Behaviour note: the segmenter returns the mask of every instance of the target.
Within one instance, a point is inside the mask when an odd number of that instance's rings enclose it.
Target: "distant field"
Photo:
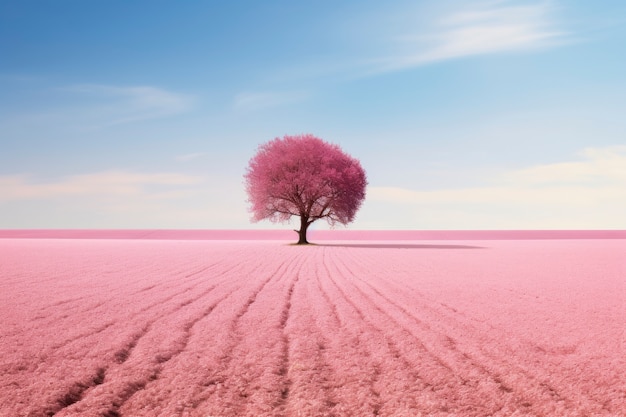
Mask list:
[[[597,236],[586,239],[526,240],[410,240],[404,235],[398,240],[318,240],[319,245],[303,247],[288,245],[296,233],[286,232],[287,241],[158,240],[158,232],[144,239],[109,231],[108,239],[84,235],[71,238],[0,238],[0,416],[295,416],[620,416],[626,409],[626,241]]]
[[[352,230],[339,228],[335,230],[309,230],[309,240],[471,240],[526,240],[563,239],[626,239],[626,230],[429,230]],[[0,230],[0,238],[36,238],[75,239],[133,239],[156,240],[297,240],[295,233],[291,230],[184,230],[166,229],[162,230],[122,229],[17,229],[13,230]]]

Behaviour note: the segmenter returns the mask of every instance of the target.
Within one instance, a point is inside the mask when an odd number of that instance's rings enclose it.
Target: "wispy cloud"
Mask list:
[[[504,173],[491,183],[479,187],[422,191],[393,187],[369,187],[368,199],[374,202],[385,203],[400,207],[413,207],[416,211],[433,209],[441,213],[457,212],[466,217],[465,224],[472,224],[476,227],[497,227],[500,222],[517,227],[621,228],[626,227],[623,215],[626,210],[626,145],[604,148],[589,148],[579,152],[580,160],[541,165]],[[454,227],[455,218],[448,218],[438,227]]]
[[[269,108],[299,102],[308,98],[309,94],[303,91],[267,91],[263,92],[244,92],[235,96],[233,103],[233,107],[238,110],[255,110]]]
[[[606,148],[586,148],[578,154],[584,160],[536,166],[513,172],[504,177],[505,182],[514,182],[530,186],[535,185],[543,186],[554,185],[611,186],[626,186],[626,146],[615,146]]]
[[[127,123],[142,120],[164,117],[181,113],[190,109],[193,102],[192,97],[153,86],[131,86],[125,87],[94,84],[81,84],[65,87],[63,90],[79,94],[93,100],[93,106],[97,107],[109,119],[105,124],[112,125]]]
[[[0,176],[0,228],[51,228],[195,228],[199,227],[214,228],[232,228],[248,224],[249,215],[246,208],[246,197],[239,177],[209,176],[194,176],[172,172],[142,172],[119,170],[89,173],[50,180],[44,180],[28,175],[10,175]]]
[[[187,187],[200,183],[202,179],[198,177],[175,173],[145,173],[125,171],[106,171],[102,172],[70,176],[53,181],[41,181],[26,175],[0,176],[0,201],[35,200],[42,200],[58,198],[77,197],[103,198],[116,197],[125,198],[132,196],[155,198],[173,198],[179,195]]]
[[[336,23],[337,50],[330,56],[302,63],[277,71],[276,80],[296,80],[365,78],[387,73],[405,70],[444,61],[488,55],[542,50],[574,42],[575,34],[564,28],[560,18],[557,0],[489,0],[459,1],[421,2],[416,6],[413,2],[404,2],[394,8],[393,2],[374,11],[354,10],[354,15]]]
[[[194,103],[194,97],[153,86],[124,86],[89,84],[77,84],[73,85],[47,87],[37,86],[37,93],[43,100],[34,102],[28,107],[12,108],[0,115],[1,126],[6,135],[17,134],[32,136],[41,136],[42,132],[53,132],[59,135],[66,135],[148,120],[170,117],[192,110]]]
[[[207,154],[203,152],[195,152],[197,153],[192,153],[180,155],[176,156],[176,160],[180,162],[184,162],[196,159],[203,157],[203,156]]]
[[[405,69],[435,62],[472,56],[515,51],[532,50],[554,46],[565,41],[569,34],[560,28],[554,18],[554,7],[551,2],[522,3],[507,1],[491,1],[453,12],[441,17],[432,30],[427,32],[413,31],[395,36],[391,39],[390,48],[399,51],[392,56],[379,59],[374,69],[378,73]]]

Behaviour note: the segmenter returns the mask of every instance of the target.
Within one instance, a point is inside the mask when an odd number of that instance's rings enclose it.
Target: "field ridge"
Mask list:
[[[255,416],[289,417],[398,416],[501,416],[518,415],[617,416],[626,408],[626,338],[623,325],[626,321],[626,251],[622,241],[613,239],[478,240],[425,241],[336,241],[301,247],[273,240],[242,241],[131,239],[28,239],[0,239],[0,416],[57,417],[90,416],[127,417],[157,416],[216,417]]]

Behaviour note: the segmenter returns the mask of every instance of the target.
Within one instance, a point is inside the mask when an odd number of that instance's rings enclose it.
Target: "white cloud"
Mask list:
[[[174,116],[191,110],[195,99],[188,95],[175,92],[152,86],[132,86],[124,87],[108,85],[84,84],[38,90],[43,100],[33,101],[29,107],[10,109],[0,116],[1,131],[8,137],[41,137],[43,131],[49,136],[69,137],[77,133],[82,136],[86,132],[119,125]]]
[[[410,69],[438,62],[483,55],[540,50],[573,42],[574,35],[564,28],[558,17],[559,10],[555,0],[491,0],[481,1],[450,0],[441,2],[415,2],[405,1],[381,3],[365,11],[362,7],[340,17],[334,23],[335,49],[326,57],[315,56],[312,60],[294,64],[276,72],[274,81],[287,82],[326,78],[341,80],[375,76],[380,74]]]
[[[580,152],[580,156],[585,158],[581,161],[565,162],[531,167],[508,174],[503,180],[513,182],[527,185],[576,185],[588,187],[593,186],[626,186],[626,146],[615,146],[606,148],[587,148]]]
[[[71,176],[55,180],[40,181],[26,175],[0,176],[0,228],[217,228],[262,227],[250,224],[245,194],[240,177],[215,176],[199,177],[176,173],[153,173],[122,171],[108,171]]]
[[[170,190],[171,188],[186,187],[200,183],[202,178],[176,173],[143,173],[123,171],[107,171],[103,172],[70,176],[54,181],[38,181],[26,175],[0,176],[0,201],[33,200],[42,200],[58,198],[77,197],[102,198],[138,196],[156,198],[173,198],[180,195],[181,189]]]
[[[626,228],[626,174],[626,145],[606,148],[587,148],[580,153],[581,160],[542,165],[504,173],[490,183],[479,187],[422,191],[402,188],[373,186],[368,189],[368,200],[375,206],[385,205],[388,211],[400,210],[405,212],[405,228],[420,216],[430,218],[432,228],[487,228],[498,227],[521,228]]]
[[[476,4],[470,8],[454,12],[440,18],[437,26],[430,32],[410,32],[394,37],[394,46],[399,52],[394,56],[381,59],[375,71],[384,72],[405,69],[440,61],[464,57],[513,51],[530,50],[553,46],[565,41],[568,34],[558,28],[552,17],[554,7],[547,2],[519,5],[504,1],[498,1],[481,4]]]
[[[176,160],[180,162],[184,162],[196,159],[206,155],[206,153],[202,152],[195,152],[197,153],[192,153],[180,155],[176,156]]]
[[[99,100],[94,106],[107,118],[106,124],[111,125],[127,123],[142,120],[164,117],[184,112],[191,108],[193,100],[190,96],[165,90],[154,86],[130,86],[126,87],[92,84],[81,84],[63,88],[67,91],[81,94]]]

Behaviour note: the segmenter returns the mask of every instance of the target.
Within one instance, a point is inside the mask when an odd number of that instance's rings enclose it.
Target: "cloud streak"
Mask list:
[[[127,87],[93,84],[80,84],[64,88],[65,91],[79,94],[86,97],[98,100],[97,109],[110,119],[104,123],[108,125],[115,125],[150,119],[160,118],[182,113],[190,109],[193,103],[192,97],[153,86],[131,86]]]
[[[35,103],[31,106],[0,114],[1,131],[8,136],[22,135],[28,137],[42,136],[43,132],[64,136],[143,121],[171,117],[190,111],[193,107],[195,101],[194,97],[153,86],[131,86],[125,87],[110,85],[86,84],[76,84],[62,87],[50,87],[38,92],[46,99]]]
[[[0,176],[0,201],[41,200],[74,197],[105,198],[111,197],[122,198],[138,196],[149,198],[176,198],[188,187],[202,182],[202,178],[176,173],[144,173],[124,171],[107,171],[103,172],[71,176],[54,181],[37,181],[26,175]]]
[[[204,152],[198,152],[194,153],[190,153],[188,154],[178,155],[175,159],[179,162],[185,162],[196,159],[200,158],[206,155],[206,153]]]
[[[626,145],[603,148],[589,148],[580,152],[581,160],[541,165],[504,173],[489,184],[479,187],[422,191],[395,187],[369,187],[368,200],[394,207],[411,207],[417,212],[433,210],[442,213],[454,212],[466,217],[463,222],[479,228],[484,224],[495,228],[500,222],[516,224],[520,227],[533,227],[540,228],[550,224],[554,227],[582,228],[626,227],[623,215],[626,210]],[[446,219],[448,225],[459,219]],[[438,221],[444,221],[435,215]]]
[[[246,209],[244,189],[240,186],[240,178],[227,178],[219,176],[202,177],[170,172],[142,172],[117,170],[82,174],[51,180],[42,181],[27,175],[0,175],[0,228],[143,228],[234,228],[248,223],[249,214]]]
[[[568,35],[565,31],[559,29],[552,17],[554,8],[547,2],[519,5],[508,2],[497,1],[483,4],[477,4],[470,8],[455,12],[441,18],[431,32],[413,32],[393,37],[391,48],[401,51],[387,58],[381,58],[375,68],[375,72],[385,72],[401,70],[441,61],[481,55],[515,51],[526,51],[555,46],[565,41]]]
[[[343,45],[333,56],[304,63],[278,72],[277,79],[300,80],[305,79],[336,78],[341,79],[364,78],[411,69],[440,62],[487,55],[543,50],[573,42],[574,34],[564,29],[558,19],[558,8],[555,1],[545,0],[493,0],[472,2],[462,1],[448,2],[446,7],[434,2],[425,2],[417,7],[408,2],[403,2],[399,8],[387,8],[368,12],[354,11],[354,15],[337,23],[337,44]],[[435,12],[428,7],[438,8]]]

